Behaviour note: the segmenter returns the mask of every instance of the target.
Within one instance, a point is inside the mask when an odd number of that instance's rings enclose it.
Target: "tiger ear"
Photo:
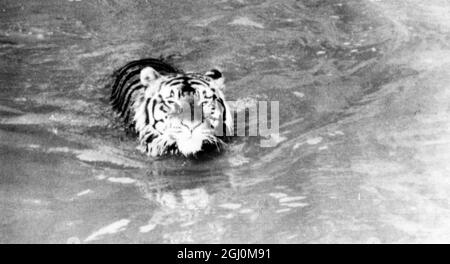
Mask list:
[[[222,73],[218,70],[217,69],[213,69],[209,71],[205,74],[205,75],[215,80],[216,80],[223,77]]]
[[[145,67],[147,68],[142,69],[140,73],[140,79],[141,83],[145,86],[149,86],[151,82],[152,82],[157,79],[161,76],[157,71],[150,67]]]
[[[225,88],[224,87],[224,85],[225,79],[221,71],[220,71],[216,69],[213,69],[204,74],[206,75],[204,76],[210,77],[219,89]]]

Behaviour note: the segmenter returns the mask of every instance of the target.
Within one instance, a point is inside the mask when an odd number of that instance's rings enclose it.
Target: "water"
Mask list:
[[[5,243],[100,243],[337,243],[449,242],[449,153],[449,73],[450,7],[446,1],[355,1],[265,1],[261,0],[209,1],[64,1],[60,0],[32,1],[2,0],[0,9],[0,242]],[[152,159],[138,153],[135,139],[126,134],[108,104],[108,77],[111,72],[132,59],[161,56],[168,58],[185,70],[204,71],[217,66],[223,70],[227,79],[227,98],[238,108],[259,100],[280,102],[280,137],[277,147],[262,149],[257,138],[236,139],[223,154],[203,160],[189,160],[181,158]]]

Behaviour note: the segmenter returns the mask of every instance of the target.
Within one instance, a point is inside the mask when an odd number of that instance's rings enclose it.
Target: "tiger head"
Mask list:
[[[152,156],[158,156],[170,153],[180,153],[186,156],[193,155],[203,150],[207,146],[216,145],[219,149],[223,142],[220,138],[232,127],[232,118],[229,107],[226,103],[223,92],[225,87],[223,74],[217,70],[212,70],[204,74],[192,73],[177,73],[162,75],[151,67],[141,69],[140,76],[140,81],[144,88],[142,95],[134,105],[135,114],[134,118],[136,130],[139,134],[139,139],[142,149]]]

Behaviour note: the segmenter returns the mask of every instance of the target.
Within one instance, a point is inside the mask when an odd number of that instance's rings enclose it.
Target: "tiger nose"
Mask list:
[[[189,122],[181,121],[181,125],[185,127],[192,133],[193,133],[194,129],[195,129],[201,125],[203,123],[199,122],[198,123],[190,122]]]

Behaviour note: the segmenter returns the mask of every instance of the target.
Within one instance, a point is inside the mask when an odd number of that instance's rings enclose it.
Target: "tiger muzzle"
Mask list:
[[[202,106],[199,102],[198,98],[194,95],[193,95],[183,98],[181,105],[182,109],[182,110],[179,116],[181,125],[189,130],[191,133],[203,123],[203,111]]]

